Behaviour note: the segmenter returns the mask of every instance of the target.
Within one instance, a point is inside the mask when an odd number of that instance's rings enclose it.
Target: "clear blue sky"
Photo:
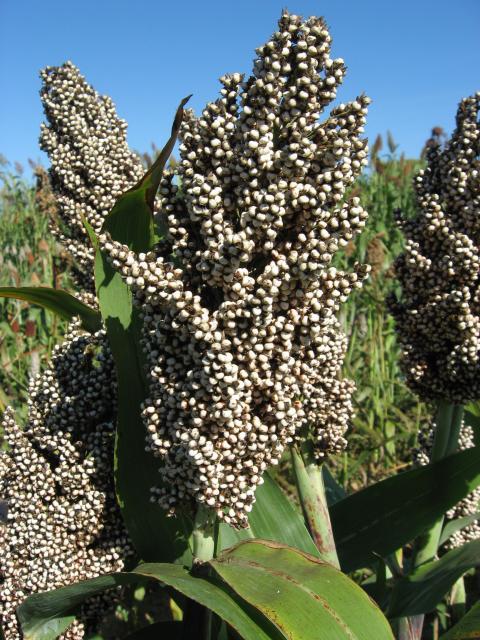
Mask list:
[[[349,71],[338,98],[347,100],[364,91],[373,98],[367,130],[371,143],[376,135],[390,129],[405,155],[417,157],[432,126],[439,125],[451,132],[458,99],[480,89],[480,0],[240,0],[180,0],[176,2],[159,0],[0,0],[0,71],[2,94],[0,102],[0,152],[10,160],[26,164],[27,158],[46,160],[38,149],[37,140],[42,114],[38,92],[40,85],[37,70],[46,65],[56,65],[71,59],[99,92],[109,94],[115,101],[119,114],[129,122],[129,145],[140,151],[147,150],[153,140],[159,147],[166,139],[175,107],[183,96],[193,92],[191,106],[198,112],[207,101],[217,98],[217,78],[225,72],[250,71],[255,47],[264,42],[272,32],[283,6],[293,13],[325,15],[333,37],[333,55],[345,59]]]

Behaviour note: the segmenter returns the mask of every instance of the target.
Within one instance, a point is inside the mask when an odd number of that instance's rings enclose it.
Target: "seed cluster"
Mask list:
[[[48,154],[51,165],[49,172],[52,186],[57,199],[58,215],[51,219],[52,232],[73,256],[78,269],[75,273],[79,285],[93,292],[93,251],[88,241],[82,218],[86,219],[93,227],[96,232],[100,231],[105,216],[110,211],[118,197],[140,179],[143,173],[141,161],[129,148],[126,141],[127,122],[118,118],[112,100],[106,96],[100,96],[85,80],[75,65],[69,62],[57,67],[47,67],[40,73],[43,84],[41,96],[48,124],[42,123],[40,146]]]
[[[479,511],[480,501],[480,488],[477,488],[446,513],[446,520],[453,520],[474,515]],[[435,429],[434,425],[425,425],[419,432],[418,440],[419,442],[419,447],[414,453],[414,462],[422,466],[429,464],[433,442]],[[451,549],[459,547],[468,542],[480,538],[480,520],[475,520],[461,529],[453,533],[450,537],[444,544],[444,549]],[[459,436],[458,447],[458,451],[466,450],[475,446],[474,437],[474,433],[472,427],[462,422]]]
[[[425,400],[446,399],[459,404],[480,397],[480,282],[479,278],[480,256],[480,125],[479,120],[480,92],[461,101],[457,113],[456,128],[448,142],[442,147],[437,131],[427,146],[426,158],[428,166],[416,176],[415,183],[418,214],[412,219],[399,221],[407,240],[405,250],[395,263],[395,270],[402,289],[401,301],[393,297],[390,302],[392,311],[396,319],[397,331],[403,351],[403,366],[409,386]]]
[[[165,238],[147,254],[135,254],[105,234],[99,239],[116,267],[131,286],[143,313],[145,350],[147,355],[150,391],[143,413],[149,434],[148,446],[159,456],[162,487],[153,491],[155,500],[172,512],[182,503],[204,502],[232,526],[245,527],[256,489],[267,466],[277,463],[286,446],[304,429],[312,429],[318,458],[345,448],[345,434],[351,414],[352,381],[339,378],[347,342],[334,316],[353,288],[360,286],[368,268],[357,264],[353,273],[334,269],[331,258],[364,226],[367,215],[357,198],[345,199],[345,193],[367,161],[366,140],[361,138],[369,99],[363,96],[334,108],[327,119],[319,123],[320,114],[333,99],[346,71],[343,60],[330,58],[331,37],[322,18],[304,19],[284,12],[274,35],[257,53],[252,76],[246,80],[237,72],[221,78],[221,98],[207,105],[199,118],[187,110],[181,133],[180,159],[175,172],[166,172],[160,188],[161,203],[157,222],[167,230]],[[177,174],[181,189],[174,183]]]
[[[0,595],[0,617],[7,640],[21,638],[15,615],[15,607],[30,594],[45,591],[111,571],[122,570],[132,550],[116,501],[113,485],[113,411],[115,396],[113,363],[108,351],[104,331],[90,336],[83,333],[78,322],[72,322],[64,344],[55,348],[51,363],[45,372],[32,381],[30,388],[28,422],[24,430],[17,425],[11,410],[5,412],[3,421],[4,437],[9,449],[0,454],[0,495],[7,508],[5,523],[0,525],[1,574]],[[88,600],[79,619],[62,637],[72,640],[84,637],[84,633],[116,598],[115,594]]]

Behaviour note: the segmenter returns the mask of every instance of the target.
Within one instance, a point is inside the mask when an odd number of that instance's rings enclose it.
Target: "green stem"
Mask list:
[[[321,465],[316,462],[313,453],[313,443],[307,440],[302,443],[300,452],[296,446],[291,446],[292,463],[298,492],[304,516],[315,544],[325,560],[340,569],[340,567],[335,545],[326,498]]]
[[[209,508],[203,504],[199,504],[194,523],[192,536],[193,542],[193,554],[195,562],[206,562],[210,560],[214,557],[215,543],[214,533],[215,527],[215,513]]]
[[[466,593],[465,586],[464,577],[460,577],[457,581],[453,587],[451,593],[451,605],[452,623],[454,624],[460,620],[464,616],[466,612]]]
[[[203,572],[202,565],[210,560],[214,557],[215,549],[215,529],[216,517],[215,512],[203,504],[199,504],[195,518],[192,536],[193,546],[193,555],[194,563],[193,572]],[[203,615],[198,611],[191,617],[198,619],[200,613],[200,618],[192,629],[196,635],[192,637],[208,640],[212,637],[212,613],[208,608],[203,608]],[[193,620],[186,621],[185,624],[191,625]],[[202,631],[198,636],[199,627]]]
[[[459,405],[454,405],[444,401],[439,401],[435,421],[435,432],[431,458],[431,462],[435,462],[455,452],[457,448],[459,434],[463,417],[463,407]],[[415,559],[415,567],[435,558],[437,551],[443,527],[444,517],[442,516],[430,529],[418,539],[417,546],[417,551]]]
[[[459,434],[463,417],[463,406],[455,405],[445,401],[438,401],[435,417],[435,427],[431,458],[431,462],[435,462],[455,452],[457,448]],[[417,538],[413,570],[436,557],[444,522],[443,515],[429,530]],[[414,616],[407,618],[401,618],[397,621],[396,632],[396,640],[419,640],[422,636],[423,620],[424,616]]]

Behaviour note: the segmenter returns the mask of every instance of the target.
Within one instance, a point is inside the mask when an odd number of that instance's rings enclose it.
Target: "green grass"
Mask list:
[[[48,218],[51,211],[52,201],[44,186],[36,186],[22,176],[21,172],[14,170],[3,161],[0,167],[0,285],[5,286],[40,285],[64,286],[66,280],[57,257],[59,250],[48,229]],[[20,301],[0,299],[0,412],[8,405],[12,405],[23,418],[26,414],[26,403],[29,378],[42,369],[49,358],[52,350],[63,334],[65,323],[49,312]]]
[[[428,419],[429,411],[406,387],[399,366],[399,355],[393,321],[386,307],[386,295],[396,286],[392,271],[392,261],[402,251],[403,238],[395,223],[395,210],[400,209],[408,217],[414,214],[413,174],[420,168],[421,162],[390,156],[383,160],[374,155],[368,172],[360,180],[354,190],[369,213],[366,229],[339,261],[340,266],[352,265],[355,261],[366,262],[372,266],[371,274],[361,290],[354,292],[344,307],[341,315],[345,332],[349,338],[349,346],[343,372],[357,383],[357,391],[354,397],[355,415],[349,438],[349,449],[334,461],[338,479],[347,489],[357,489],[410,463],[411,450],[415,443],[419,423]]]

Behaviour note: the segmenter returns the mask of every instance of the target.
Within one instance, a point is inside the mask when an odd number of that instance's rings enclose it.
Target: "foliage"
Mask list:
[[[357,391],[354,395],[355,416],[349,438],[348,450],[341,460],[336,460],[336,467],[341,483],[347,487],[357,489],[384,475],[389,471],[399,470],[410,464],[411,450],[416,444],[416,436],[419,423],[428,420],[429,409],[421,404],[407,387],[400,372],[398,361],[399,354],[393,320],[387,310],[385,300],[390,290],[395,286],[391,269],[392,262],[402,249],[403,238],[395,223],[395,211],[400,208],[406,216],[414,215],[414,201],[412,182],[414,173],[421,165],[421,161],[411,160],[395,156],[395,146],[390,137],[390,154],[382,158],[379,154],[383,141],[378,137],[372,151],[369,170],[359,180],[355,188],[369,214],[367,227],[356,243],[348,247],[341,261],[352,265],[356,260],[368,262],[373,267],[370,276],[362,288],[351,295],[343,308],[342,317],[349,344],[344,366],[344,374],[356,381]]]
[[[250,529],[239,533],[224,523],[218,527],[216,558],[199,567],[192,564],[190,531],[191,523],[156,516],[150,520],[145,493],[151,482],[138,410],[145,393],[138,358],[138,334],[128,289],[98,252],[96,262],[97,289],[126,402],[119,407],[125,423],[117,443],[117,491],[141,559],[156,564],[142,564],[130,573],[110,575],[29,598],[18,611],[27,638],[53,640],[69,625],[80,602],[89,595],[123,583],[144,589],[146,579],[162,582],[160,599],[171,607],[163,619],[180,603],[180,614],[173,619],[147,627],[149,633],[179,637],[182,618],[196,632],[207,627],[211,638],[243,638],[317,638],[317,627],[305,623],[315,619],[329,637],[392,638],[392,632],[380,610],[391,617],[423,615],[436,609],[456,580],[478,562],[478,544],[473,543],[414,569],[412,540],[453,504],[479,484],[478,449],[468,450],[420,469],[399,474],[381,482],[373,482],[407,466],[420,420],[427,420],[427,408],[418,405],[401,380],[392,323],[384,306],[385,292],[392,286],[389,267],[402,242],[394,225],[394,207],[412,208],[412,194],[409,185],[413,163],[389,158],[384,163],[373,157],[371,172],[359,183],[360,194],[373,220],[360,245],[343,260],[366,259],[378,265],[365,289],[345,304],[343,319],[351,333],[346,372],[358,382],[357,409],[349,452],[332,460],[333,475],[323,470],[336,544],[344,572],[356,570],[353,581],[322,560],[301,517],[269,475],[257,492],[257,501],[250,518]],[[25,224],[26,211],[35,212],[34,189],[17,177],[6,176],[2,214],[10,272],[22,268],[24,276],[4,284],[38,284],[33,274],[39,258],[16,267],[8,245],[24,247],[36,237],[35,225]],[[39,313],[46,331],[35,336],[35,345],[42,339],[45,358],[58,335],[58,325],[52,326],[53,316],[40,309],[21,307],[18,317],[25,322]],[[478,628],[476,608],[445,637],[462,637]],[[128,244],[130,236],[125,224],[117,224],[110,232],[125,234],[121,239]],[[55,249],[51,246],[42,264],[46,275]],[[133,217],[139,213],[136,202],[120,215]],[[18,369],[23,386],[28,378],[29,366]],[[148,249],[150,220],[146,214],[143,224]],[[20,302],[2,301],[6,314]],[[291,478],[289,466],[279,477],[283,484]],[[19,385],[16,403],[24,401],[24,389]],[[376,600],[378,607],[366,598],[364,591]],[[142,228],[136,217],[135,234]],[[18,350],[18,343],[10,343],[11,350]],[[445,491],[439,489],[441,479],[445,481]],[[9,227],[10,215],[18,222]],[[350,493],[367,484],[367,490]]]
[[[17,163],[15,171],[4,161],[0,169],[0,283],[9,287],[49,285],[55,288],[68,285],[68,279],[64,274],[65,266],[55,243],[48,230],[49,216],[54,214],[54,205],[45,180],[45,171],[36,166],[36,187],[23,174],[23,169]],[[0,299],[0,412],[9,404],[22,414],[26,405],[28,381],[30,377],[40,371],[49,358],[53,347],[63,335],[65,324],[63,320],[50,312],[19,300]]]

